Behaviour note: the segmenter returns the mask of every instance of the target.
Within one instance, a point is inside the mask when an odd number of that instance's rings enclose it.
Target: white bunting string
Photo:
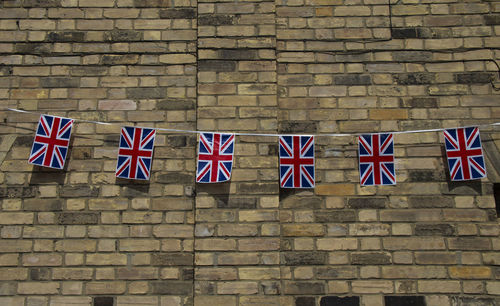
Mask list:
[[[340,133],[312,134],[302,135],[304,134],[274,134],[256,133],[234,132],[220,132],[223,133],[227,133],[236,135],[241,136],[254,136],[273,137],[277,137],[289,135],[303,136],[326,137],[339,137],[358,136],[366,134],[380,134],[384,133],[401,134],[421,133],[434,132],[438,132],[443,131],[448,129],[463,128],[476,127],[481,128],[493,126],[500,126],[500,121],[495,123],[481,125],[447,128],[426,129],[405,131],[389,132],[367,133],[354,133],[350,134]],[[142,127],[145,128],[154,129],[158,131],[162,131],[176,133],[187,133],[196,134],[214,132],[212,131],[189,130],[177,129],[160,128],[148,127]],[[70,118],[76,121],[91,123],[101,125],[109,125],[123,126],[123,124],[111,123],[104,122]],[[22,113],[34,114],[38,115],[42,115],[42,113],[33,112],[29,111],[12,108],[7,108],[6,110]]]

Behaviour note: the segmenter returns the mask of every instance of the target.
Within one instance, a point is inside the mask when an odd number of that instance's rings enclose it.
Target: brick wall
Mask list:
[[[87,120],[115,123],[109,126],[77,121],[65,171],[54,171],[27,164],[38,115],[0,111],[0,305],[176,305],[361,305],[365,306],[422,305],[493,305],[500,300],[500,243],[493,184],[500,183],[500,132],[490,128],[480,130],[488,166],[488,179],[462,183],[449,183],[441,133],[399,134],[395,136],[397,186],[359,187],[356,136],[316,137],[316,189],[291,190],[279,189],[277,138],[237,135],[233,175],[230,184],[195,184],[196,134],[157,133],[151,181],[141,182],[116,179],[114,174],[120,125],[212,131],[315,134],[396,131],[487,124],[500,120],[499,74],[491,58],[500,62],[500,2],[491,1],[401,1],[390,5],[384,0],[257,0],[251,1],[193,0],[5,0],[0,3],[0,106]]]

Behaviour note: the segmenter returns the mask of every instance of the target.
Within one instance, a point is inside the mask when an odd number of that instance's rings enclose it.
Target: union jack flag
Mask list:
[[[393,134],[389,133],[382,134],[361,135],[358,139],[360,178],[360,182],[362,186],[381,185],[395,185],[396,181],[394,157],[394,149]]]
[[[283,188],[314,188],[315,184],[314,153],[314,136],[280,136],[279,142],[280,172],[280,186]]]
[[[478,127],[469,127],[467,128],[448,129],[444,131],[445,144],[450,175],[452,181],[457,181],[477,179],[486,177],[486,169],[482,149],[479,131]]]
[[[34,141],[28,163],[32,164],[57,169],[63,169],[68,150],[72,127],[74,120],[65,118],[47,115],[41,115],[38,125]]]
[[[156,131],[155,129],[135,127],[123,127],[121,131],[117,164],[116,169],[116,177],[130,179],[148,180],[150,176],[155,137]]]
[[[200,133],[198,151],[198,158],[197,167],[196,182],[201,183],[213,183],[224,182],[230,180],[233,163],[233,158],[235,138],[234,134],[206,133]]]

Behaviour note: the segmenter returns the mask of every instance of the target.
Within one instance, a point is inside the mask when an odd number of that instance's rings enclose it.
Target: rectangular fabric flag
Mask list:
[[[479,131],[478,127],[469,127],[467,128],[448,129],[444,131],[445,144],[450,175],[452,181],[458,181],[478,179],[486,177],[486,169],[482,149]]]
[[[148,180],[150,176],[155,137],[156,129],[135,127],[123,127],[121,132],[116,170],[116,177],[130,179]]]
[[[314,136],[280,136],[279,140],[280,186],[283,188],[314,188],[315,184],[315,172],[314,149]]]
[[[71,132],[74,120],[65,118],[47,115],[41,115],[38,125],[29,160],[30,164],[63,170],[68,150],[71,134]]]
[[[233,163],[233,159],[235,140],[234,134],[206,133],[200,133],[198,149],[198,157],[196,179],[196,183],[215,183],[224,182],[230,180]]]
[[[362,135],[358,138],[359,158],[360,180],[361,186],[382,185],[395,185],[396,181],[394,157],[394,150],[393,133],[383,133],[379,134]]]

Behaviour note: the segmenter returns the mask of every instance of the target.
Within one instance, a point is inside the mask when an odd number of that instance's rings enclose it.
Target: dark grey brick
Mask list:
[[[50,44],[44,43],[19,43],[15,44],[15,52],[19,54],[24,54],[43,55],[47,55],[51,54],[52,50],[52,46]]]
[[[129,64],[134,64],[138,63],[140,57],[136,54],[125,54],[123,55],[106,55],[102,56],[101,63],[104,65],[110,65]]]
[[[34,7],[38,8],[43,7],[57,7],[61,6],[61,0],[23,0],[23,7]]]
[[[357,209],[364,209],[369,208],[378,209],[385,208],[388,201],[387,198],[382,198],[364,197],[360,197],[358,198],[352,198],[348,199],[348,204],[346,205],[350,208]]]
[[[485,84],[490,83],[493,79],[494,81],[494,74],[490,73],[482,72],[472,72],[470,73],[459,73],[455,75],[455,77],[456,83],[461,84]]]
[[[382,265],[391,264],[391,257],[388,253],[372,252],[364,252],[362,253],[351,253],[351,264],[356,265]]]
[[[62,200],[58,199],[45,199],[33,198],[31,199],[25,199],[23,202],[23,209],[26,211],[58,211],[62,210],[63,206]]]
[[[152,294],[163,295],[191,295],[193,292],[193,283],[190,281],[157,281],[155,282],[151,282],[150,285],[152,289]]]
[[[256,59],[258,55],[257,50],[243,49],[220,49],[222,50],[217,50],[217,56],[219,59],[226,60],[243,60],[248,59],[246,60]]]
[[[415,235],[418,236],[451,236],[455,235],[455,227],[449,224],[416,224],[415,227]]]
[[[160,18],[173,19],[191,19],[196,18],[196,10],[193,8],[170,8],[172,9],[168,9],[160,10]]]
[[[49,32],[47,36],[47,41],[52,42],[83,42],[85,39],[85,32],[73,31],[65,31],[63,32]]]
[[[234,24],[235,16],[229,15],[203,15],[198,17],[198,25],[203,26],[210,25],[214,26],[223,25],[230,25]]]
[[[153,253],[151,259],[152,265],[155,266],[193,266],[193,254],[189,253]]]
[[[327,252],[282,252],[283,264],[291,266],[302,265],[322,265],[327,263],[328,257]]]
[[[108,31],[104,33],[104,40],[107,41],[117,42],[128,41],[138,41],[142,40],[142,34],[140,31],[126,30],[111,30],[113,31]]]
[[[128,88],[126,89],[127,97],[133,99],[158,99],[165,98],[166,96],[166,88],[158,87],[155,87],[151,88]]]
[[[500,25],[500,14],[490,14],[486,15],[483,15],[484,20],[486,25]]]
[[[409,181],[412,182],[430,182],[443,181],[447,180],[445,175],[444,170],[410,170],[409,173]],[[428,128],[433,128],[435,127],[428,126]]]
[[[134,0],[134,7],[141,8],[146,8],[165,7],[169,7],[170,5],[170,0]]]
[[[225,72],[230,72],[235,71],[236,67],[236,63],[235,61],[223,60],[202,60],[198,61],[198,70],[201,71],[206,71]]]
[[[97,187],[93,187],[86,185],[75,185],[77,186],[65,185],[67,186],[62,186],[61,189],[60,196],[64,198],[69,197],[97,197],[99,194],[100,189]]]
[[[320,211],[316,211],[314,212],[315,220],[316,222],[325,223],[334,223],[355,222],[356,220],[356,215],[355,211],[351,210],[341,210],[327,211],[324,210]]]
[[[301,133],[316,133],[317,131],[317,124],[316,122],[306,121],[285,121],[279,123],[279,131],[283,133],[292,133],[296,132]]]
[[[436,98],[418,97],[420,98],[410,98],[402,100],[402,106],[404,107],[417,108],[437,108],[438,106],[438,99]]]
[[[57,216],[57,220],[58,224],[65,225],[79,225],[96,224],[98,223],[99,215],[98,213],[83,213],[77,212],[79,213],[58,213]]]
[[[393,52],[393,57],[394,61],[409,62],[413,62],[428,61],[432,59],[432,52],[426,51],[395,51],[397,52]]]
[[[435,79],[435,75],[430,73],[407,73],[405,74],[399,74],[394,76],[395,81],[400,85],[415,85],[430,84],[434,83]]]
[[[356,274],[357,268],[355,267],[343,266],[345,267],[323,266],[321,267],[317,267],[317,271],[316,274],[318,279],[352,279],[356,278]]]
[[[299,297],[295,298],[295,306],[316,306],[316,302],[314,297]]]
[[[392,34],[392,38],[396,39],[411,38],[417,38],[418,36],[418,29],[416,28],[393,28],[391,32]]]
[[[336,75],[334,78],[334,83],[338,85],[370,85],[372,80],[370,75]]]
[[[409,199],[409,203],[410,207],[415,208],[450,208],[454,206],[454,203],[453,198],[448,197],[432,196],[424,196],[420,197],[410,197]]]
[[[300,281],[294,282],[290,281],[285,283],[284,293],[294,295],[292,294],[299,295],[311,295],[324,294],[325,292],[325,287],[323,282],[298,282]]]
[[[50,88],[74,88],[79,87],[79,81],[77,78],[65,77],[44,77],[40,79],[40,83],[41,87]]]
[[[178,99],[170,98],[172,99],[167,99],[157,102],[157,109],[162,110],[188,110],[195,109],[195,101],[191,99]]]

